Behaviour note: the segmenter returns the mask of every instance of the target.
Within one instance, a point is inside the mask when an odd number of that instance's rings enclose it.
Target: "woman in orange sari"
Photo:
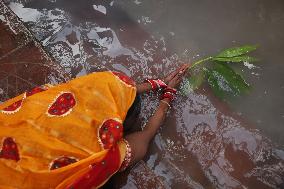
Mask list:
[[[29,189],[52,188],[73,188],[77,189],[100,188],[112,175],[143,158],[147,150],[150,141],[153,137],[164,119],[165,115],[176,92],[175,88],[179,83],[188,66],[184,65],[164,79],[165,83],[161,80],[148,80],[144,83],[137,85],[129,78],[121,73],[113,72],[100,72],[87,75],[56,86],[45,85],[20,95],[0,105],[0,148],[0,188],[25,188]],[[124,136],[123,132],[124,128],[123,123],[131,106],[135,100],[136,95],[151,90],[161,89],[163,92],[161,96],[160,104],[143,131],[137,132]]]

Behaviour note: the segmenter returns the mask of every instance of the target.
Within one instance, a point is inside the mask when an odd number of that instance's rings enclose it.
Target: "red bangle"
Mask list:
[[[152,90],[157,90],[166,88],[167,86],[162,80],[158,79],[146,79],[146,81],[150,83]]]
[[[169,87],[168,86],[165,90],[164,88],[164,92],[169,92],[175,94],[177,93],[177,90],[173,88]]]
[[[162,100],[166,98],[168,98],[171,102],[174,98],[174,94],[173,93],[169,93],[167,92],[168,93],[163,93],[160,98],[160,100]]]
[[[177,92],[177,90],[173,88],[167,87],[168,88],[164,89],[163,93],[160,98],[160,100],[162,100],[166,98],[168,98],[171,102],[173,100]]]
[[[119,172],[121,172],[125,170],[129,165],[133,157],[133,154],[132,149],[128,141],[124,139],[123,140],[124,144],[125,142],[126,148],[126,154],[124,159],[119,170]]]

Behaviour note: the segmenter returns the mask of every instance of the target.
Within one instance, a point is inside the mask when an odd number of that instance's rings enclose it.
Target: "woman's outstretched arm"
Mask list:
[[[168,106],[167,104],[161,101],[160,101],[159,105],[156,111],[152,117],[150,117],[150,118],[144,129],[144,130],[137,132],[132,133],[126,136],[125,138],[129,143],[130,146],[132,150],[132,160],[130,164],[131,164],[140,160],[144,157],[147,151],[149,144],[151,140],[155,135],[160,126],[164,120],[169,107]],[[168,104],[169,102],[170,101],[166,99],[165,98],[165,102],[167,100]]]
[[[130,146],[132,150],[132,159],[130,164],[138,161],[142,159],[145,155],[147,151],[150,142],[157,132],[159,128],[163,122],[166,116],[166,114],[169,108],[170,99],[166,98],[159,102],[159,104],[155,112],[150,118],[144,129],[141,131],[132,133],[126,136],[125,138],[129,143]],[[172,88],[174,88],[178,86],[182,79],[182,78],[189,66],[189,65],[185,66],[182,71],[180,69],[179,71],[169,82],[168,86]]]

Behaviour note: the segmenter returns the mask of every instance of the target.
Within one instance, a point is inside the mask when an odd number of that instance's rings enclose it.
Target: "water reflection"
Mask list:
[[[207,178],[215,187],[220,188],[281,188],[283,184],[284,178],[283,150],[278,149],[273,146],[271,141],[260,134],[258,130],[246,128],[241,119],[237,119],[230,116],[225,112],[220,111],[216,105],[212,104],[205,95],[197,94],[190,94],[188,100],[183,99],[177,102],[175,110],[175,122],[168,121],[159,135],[154,139],[158,149],[152,148],[152,152],[158,150],[158,154],[153,152],[147,163],[157,174],[162,175],[171,186],[175,186],[181,179],[185,183],[194,188],[205,183]],[[143,113],[146,122],[149,113],[157,104],[151,103],[154,99],[149,99],[144,105],[146,110]],[[197,173],[200,169],[198,166],[190,170],[192,161],[197,161],[205,175]],[[194,184],[186,178],[187,174],[196,179]],[[204,188],[209,188],[212,186],[208,186]],[[151,109],[148,104],[151,104]],[[173,128],[175,124],[176,128]]]
[[[229,109],[224,109],[222,104],[215,99],[206,88],[198,92],[192,92],[185,97],[178,98],[174,108],[154,141],[147,158],[147,165],[158,175],[163,179],[165,188],[282,188],[284,181],[284,151],[273,146],[271,141],[260,134],[258,130],[250,128],[239,115],[233,116]],[[142,28],[156,21],[145,13],[142,17],[132,18],[122,10],[129,5],[125,3],[116,4],[112,1],[84,1],[80,2],[59,0],[40,5],[34,1],[11,1],[9,5],[34,33],[46,48],[55,58],[62,67],[73,77],[100,70],[109,69],[121,71],[134,78],[138,81],[142,81],[145,77],[161,77],[172,70],[178,65],[180,60],[188,60],[191,56],[189,51],[185,49],[183,55],[179,56],[171,49],[171,45],[166,42],[166,37],[162,35],[151,35]],[[157,105],[158,98],[153,94],[149,96],[143,96],[142,112],[140,118],[144,124]],[[143,6],[142,2],[136,0],[132,2],[137,6]],[[159,6],[167,1],[159,1]],[[176,34],[169,32],[170,37]]]

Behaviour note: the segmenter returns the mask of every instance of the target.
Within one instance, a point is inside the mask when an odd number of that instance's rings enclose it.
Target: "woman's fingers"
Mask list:
[[[174,70],[175,74],[175,75],[182,71],[186,70],[188,66],[187,64],[182,64],[178,69],[177,68],[175,72]]]
[[[187,66],[186,68],[180,71],[178,75],[177,73],[177,78],[178,80],[182,80],[182,79],[185,75],[187,70]]]
[[[178,69],[174,71],[170,74],[171,79],[172,78],[174,77],[178,74],[179,70],[179,69]]]
[[[179,68],[172,72],[165,78],[166,82],[168,81],[166,80],[171,80],[179,73],[182,68],[183,70],[183,67],[185,65],[180,66]]]
[[[187,66],[185,67],[181,70],[180,70],[178,75],[182,77],[185,75],[188,68]]]
[[[183,71],[185,71],[189,69],[190,65],[191,64],[184,64],[183,67]]]
[[[184,70],[186,67],[186,65],[184,64],[182,65],[177,69],[173,72],[175,73],[174,76],[175,76],[180,72]]]
[[[165,77],[164,81],[167,83],[172,80],[177,76],[185,73],[190,66],[189,64],[182,64],[181,66],[174,71],[170,73],[167,77]]]
[[[178,70],[181,71],[185,70],[186,68],[186,64],[182,64],[184,65],[180,66]]]

